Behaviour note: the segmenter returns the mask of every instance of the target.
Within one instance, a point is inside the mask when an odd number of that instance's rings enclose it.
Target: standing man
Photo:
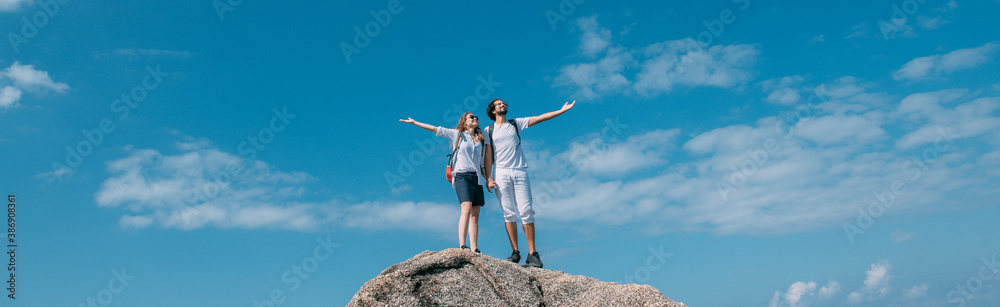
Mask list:
[[[487,107],[486,113],[490,119],[496,121],[487,130],[494,150],[496,171],[493,178],[488,178],[488,189],[496,188],[496,194],[503,210],[506,229],[512,249],[512,254],[507,260],[516,263],[520,262],[520,252],[518,247],[517,228],[517,217],[520,217],[528,245],[529,252],[525,265],[541,268],[542,264],[538,253],[535,248],[535,233],[534,216],[529,178],[527,171],[527,165],[521,146],[520,132],[527,128],[556,117],[571,109],[575,104],[575,100],[571,103],[567,102],[560,110],[550,112],[537,116],[519,118],[508,120],[506,116],[507,112],[507,103],[499,99],[494,99]]]

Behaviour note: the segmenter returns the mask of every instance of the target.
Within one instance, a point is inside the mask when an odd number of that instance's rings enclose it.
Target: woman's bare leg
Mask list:
[[[470,210],[469,221],[469,227],[470,247],[473,251],[477,249],[478,231],[479,226],[478,222],[480,211],[483,206],[471,206]]]
[[[466,245],[466,237],[468,229],[470,212],[472,207],[471,202],[461,202],[461,213],[459,222],[458,226],[458,230],[459,240],[460,246]]]

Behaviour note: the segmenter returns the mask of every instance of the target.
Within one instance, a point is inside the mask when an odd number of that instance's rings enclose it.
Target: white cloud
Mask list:
[[[949,21],[944,19],[941,17],[930,18],[922,16],[917,18],[918,24],[923,28],[931,30],[936,29],[940,27],[945,24],[949,23]]]
[[[452,233],[458,220],[459,213],[457,204],[445,204],[430,202],[379,202],[366,202],[349,206],[342,210],[344,217],[341,222],[346,226],[372,230],[400,229],[407,230],[429,230],[441,233]]]
[[[760,52],[758,46],[750,45],[705,46],[691,38],[656,43],[640,48],[630,48],[619,46],[611,41],[610,31],[599,26],[593,17],[578,19],[578,25],[583,32],[580,48],[586,57],[601,56],[593,60],[582,63],[566,65],[560,69],[560,73],[555,79],[555,85],[571,88],[576,91],[575,95],[592,98],[608,94],[621,93],[648,95],[670,92],[678,86],[692,87],[705,86],[728,88],[751,81],[755,73],[749,68],[753,67]]]
[[[1000,50],[1000,45],[993,43],[988,43],[980,47],[956,50],[943,55],[935,55],[913,59],[905,64],[892,75],[895,80],[924,80],[932,78],[938,78],[956,71],[970,69],[988,62],[992,60],[997,50]]]
[[[929,284],[923,282],[923,284],[915,286],[911,288],[904,291],[903,296],[904,300],[911,300],[918,299],[924,297],[929,289]]]
[[[909,23],[910,20],[906,18],[894,18],[887,21],[880,21],[877,25],[881,34],[881,38],[888,40],[896,37],[897,36],[907,38],[913,38],[917,37],[917,33],[913,27]]]
[[[809,44],[811,45],[825,42],[825,39],[824,35],[819,35],[809,40]]]
[[[880,126],[882,115],[877,112],[870,112],[865,116],[849,115],[832,115],[798,122],[795,126],[796,133],[803,138],[817,143],[821,145],[828,145],[842,143],[869,144],[877,141],[881,141],[889,138],[888,134]]]
[[[73,171],[68,168],[60,168],[50,172],[46,172],[37,174],[32,178],[39,178],[44,179],[49,181],[53,181],[64,176],[68,174],[73,174]]]
[[[986,205],[987,195],[997,195],[996,178],[1000,172],[976,172],[980,151],[963,145],[941,148],[937,153],[941,158],[922,165],[918,177],[914,177],[912,148],[933,148],[934,138],[917,138],[910,135],[943,123],[951,124],[954,142],[975,138],[1000,129],[999,97],[972,98],[965,89],[911,95],[901,101],[885,94],[869,92],[875,87],[855,78],[845,77],[814,87],[823,101],[812,101],[807,111],[788,121],[787,115],[760,118],[756,123],[727,126],[692,135],[689,139],[666,137],[668,130],[658,130],[661,145],[644,147],[618,140],[595,142],[603,149],[589,153],[589,157],[619,157],[615,159],[594,159],[614,169],[642,169],[646,172],[598,172],[596,166],[578,165],[579,147],[587,142],[574,142],[565,150],[527,146],[533,166],[532,180],[539,217],[569,223],[583,221],[600,224],[628,224],[650,233],[677,231],[707,231],[720,234],[767,234],[792,232],[825,227],[838,227],[857,218],[858,209],[876,200],[872,193],[886,190],[894,179],[905,179],[906,188],[886,214],[901,212],[933,212],[946,207],[952,210],[976,204]],[[763,88],[791,88],[805,93],[800,76],[762,81]],[[922,96],[951,98],[947,103],[928,103]],[[645,167],[626,167],[616,161],[636,161]],[[666,163],[667,157],[688,156],[680,162]],[[629,153],[610,154],[621,148],[629,148]]]
[[[15,11],[23,5],[29,5],[33,4],[33,0],[0,0],[0,12],[10,12]]]
[[[760,52],[757,46],[749,45],[731,45],[725,46],[717,45],[711,46],[706,49],[698,48],[692,49],[691,46],[699,45],[698,41],[689,38],[681,40],[659,43],[648,46],[642,52],[648,59],[641,64],[641,70],[636,76],[635,90],[641,94],[646,95],[672,91],[677,84],[690,87],[701,86],[710,86],[726,88],[745,83],[751,80],[754,74],[750,69],[755,63]]]
[[[859,23],[852,26],[851,34],[845,37],[845,39],[850,39],[855,37],[866,38],[870,37],[870,27],[868,23],[864,22]]]
[[[839,282],[833,280],[829,280],[827,284],[821,288],[818,292],[818,297],[821,299],[827,299],[831,298],[837,294],[841,290],[841,286]]]
[[[900,243],[898,242],[903,242],[911,240],[915,237],[916,233],[912,231],[907,231],[901,228],[899,228],[890,234],[890,238],[895,242]]]
[[[107,169],[111,176],[103,182],[95,196],[95,202],[101,207],[119,209],[129,212],[119,220],[120,227],[137,229],[155,226],[188,230],[209,227],[223,228],[315,230],[326,227],[352,227],[368,229],[388,229],[429,230],[443,233],[452,229],[459,213],[454,206],[428,202],[394,201],[371,201],[352,204],[345,204],[332,200],[321,202],[304,201],[305,183],[314,179],[303,172],[282,172],[264,162],[247,160],[235,155],[220,151],[205,139],[188,139],[175,147],[181,152],[172,155],[149,149],[128,149],[126,157],[108,162]]]
[[[33,65],[22,65],[18,62],[14,62],[11,66],[0,72],[0,85],[2,85],[2,89],[0,89],[0,110],[17,106],[25,91],[32,93],[36,93],[41,91],[47,89],[59,94],[62,94],[69,90],[68,84],[54,82],[45,71],[36,70]]]
[[[838,292],[840,288],[840,284],[834,280],[829,280],[828,284],[824,286],[817,292],[818,284],[812,281],[806,282],[797,282],[792,284],[786,292],[776,291],[771,300],[769,305],[773,307],[784,306],[794,307],[799,306],[808,306],[810,301],[821,300],[825,300],[830,298]]]
[[[859,79],[849,76],[845,76],[837,79],[831,82],[822,84],[816,87],[816,92],[830,99],[841,99],[859,95],[865,92],[868,85],[863,83]]]
[[[119,224],[124,228],[139,229],[144,228],[152,224],[155,221],[151,218],[146,216],[137,216],[125,215],[119,220]]]
[[[645,168],[663,165],[667,161],[662,157],[663,153],[676,147],[675,140],[679,133],[679,129],[667,130],[660,130],[652,131],[640,135],[632,136],[623,142],[611,143],[601,139],[600,135],[596,135],[584,141],[571,143],[568,150],[557,156],[556,158],[571,161],[570,166],[582,171],[599,175],[618,175]]]
[[[134,59],[137,58],[188,58],[193,54],[188,51],[181,51],[157,49],[150,49],[132,48],[130,49],[117,49],[111,52],[113,55],[122,56]]]
[[[891,272],[892,266],[887,260],[880,260],[876,263],[871,265],[871,269],[866,272],[866,278],[862,287],[857,291],[851,292],[848,296],[848,302],[857,303],[884,298],[891,290],[890,282],[891,280]]]
[[[17,61],[9,67],[2,71],[2,75],[10,79],[19,88],[31,91],[36,91],[40,89],[49,89],[59,93],[64,93],[71,88],[66,84],[54,82],[49,76],[47,72],[36,70],[33,65],[22,65]]]
[[[983,97],[964,103],[956,103],[960,99],[968,96],[968,90],[962,89],[950,89],[934,92],[912,94],[903,99],[898,109],[893,112],[892,116],[899,117],[920,125],[916,128],[897,140],[895,146],[904,150],[927,144],[933,144],[940,147],[951,143],[955,140],[976,137],[1000,129],[1000,121],[992,114],[1000,108],[1000,97]]]
[[[797,306],[806,295],[811,294],[816,290],[817,286],[816,282],[796,282],[791,285],[785,295],[786,301],[792,306]]]
[[[9,86],[5,86],[0,92],[0,110],[9,107],[14,106],[21,97],[22,91],[16,88]]]
[[[953,1],[950,1],[943,7],[936,9],[936,11],[943,12],[949,12],[954,10],[958,8],[958,4],[956,1],[952,0]]]
[[[766,80],[759,83],[762,89],[771,93],[764,99],[769,102],[781,105],[792,105],[798,103],[802,100],[802,92],[807,89],[800,88],[801,84],[805,81],[805,77],[796,75]]]
[[[577,25],[583,33],[581,37],[580,48],[586,55],[594,55],[605,50],[610,46],[611,34],[609,30],[600,27],[595,16],[577,19]]]
[[[591,98],[608,93],[620,92],[631,86],[631,82],[624,74],[625,68],[633,63],[632,55],[622,48],[612,48],[607,51],[605,56],[596,62],[592,62],[568,65],[561,68],[560,74],[555,80],[557,85],[573,87],[577,89],[574,95]]]

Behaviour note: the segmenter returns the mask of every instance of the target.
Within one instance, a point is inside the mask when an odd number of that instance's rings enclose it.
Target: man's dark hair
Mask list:
[[[488,105],[486,111],[487,115],[490,119],[494,121],[496,120],[495,107],[495,102],[501,100],[501,99],[496,98],[498,99],[493,99]]]

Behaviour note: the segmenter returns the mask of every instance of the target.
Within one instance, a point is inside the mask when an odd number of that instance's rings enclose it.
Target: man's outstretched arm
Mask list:
[[[566,102],[563,107],[559,110],[554,111],[545,113],[541,115],[529,117],[528,128],[539,123],[549,120],[558,116],[564,113],[573,108],[575,104],[575,100],[572,102]]]

